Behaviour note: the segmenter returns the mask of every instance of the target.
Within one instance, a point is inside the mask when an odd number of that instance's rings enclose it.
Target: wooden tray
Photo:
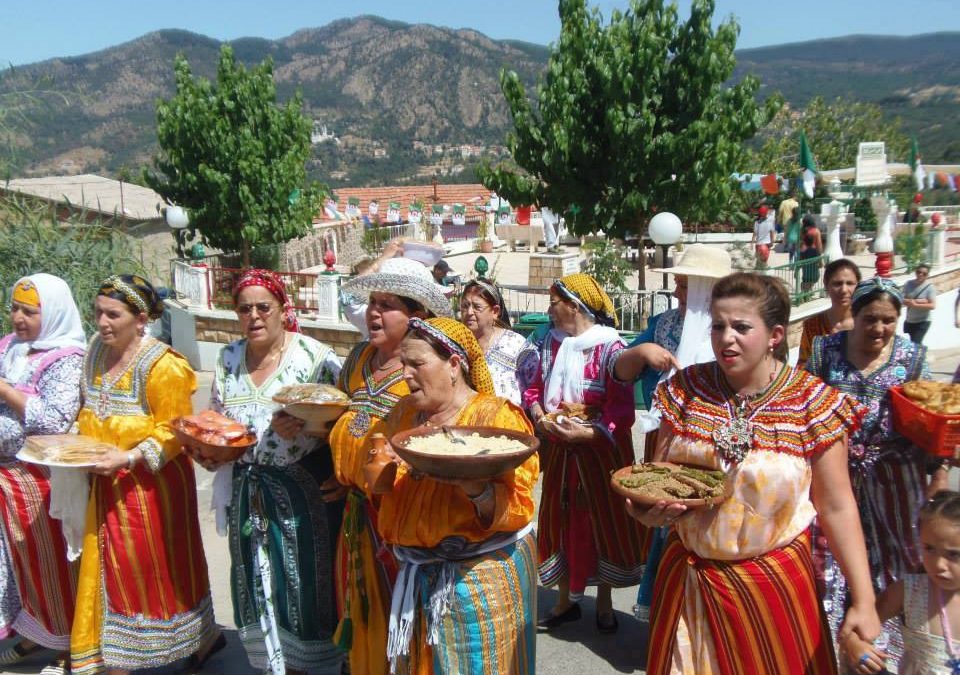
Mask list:
[[[517,452],[485,455],[469,454],[443,454],[418,452],[408,448],[407,443],[411,438],[444,433],[440,429],[429,427],[419,427],[396,434],[390,441],[396,454],[418,471],[429,476],[448,479],[479,480],[492,478],[518,467],[539,448],[539,440],[534,436],[519,432],[492,427],[452,426],[448,428],[453,435],[469,435],[475,433],[490,437],[499,436],[521,441],[526,448]]]
[[[322,432],[326,430],[328,423],[341,417],[349,406],[349,402],[299,402],[286,405],[280,410],[290,415],[306,422],[303,431],[310,433]]]
[[[680,499],[665,499],[644,493],[634,488],[629,488],[620,484],[619,479],[631,475],[634,464],[614,471],[611,476],[611,486],[614,491],[621,496],[631,500],[635,504],[646,506],[652,506],[662,501],[671,504],[675,503],[684,505],[689,509],[712,507],[726,500],[732,492],[733,486],[732,478],[728,475],[725,481],[723,492],[719,495],[710,498]],[[682,468],[682,465],[669,462],[650,462],[648,463],[678,471]],[[711,470],[707,467],[689,465],[694,468]]]

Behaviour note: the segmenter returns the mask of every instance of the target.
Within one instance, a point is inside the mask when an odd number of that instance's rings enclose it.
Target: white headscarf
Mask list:
[[[85,351],[86,341],[79,311],[74,301],[70,287],[63,279],[46,273],[38,273],[18,280],[14,287],[22,281],[27,280],[33,283],[37,290],[41,305],[41,327],[39,335],[33,341],[24,341],[14,337],[0,365],[0,374],[12,382],[17,382],[27,362],[26,358],[30,350],[39,351],[75,347]]]

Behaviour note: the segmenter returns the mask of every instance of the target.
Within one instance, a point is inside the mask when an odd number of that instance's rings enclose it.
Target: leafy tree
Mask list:
[[[886,145],[886,153],[889,161],[906,161],[910,141],[900,128],[900,118],[892,120],[885,117],[880,107],[874,104],[838,98],[828,104],[822,97],[815,97],[800,114],[785,108],[757,135],[764,140],[761,148],[751,163],[756,171],[792,175],[799,174],[798,152],[800,130],[804,131],[819,168],[825,170],[855,166],[860,142],[883,141]]]
[[[536,107],[531,102],[516,72],[501,72],[501,85],[515,125],[507,143],[516,166],[483,167],[479,173],[484,184],[515,203],[543,203],[566,215],[567,224],[578,234],[599,229],[620,236],[628,229],[640,230],[657,210],[671,210],[688,222],[708,222],[721,213],[738,188],[729,177],[740,168],[744,142],[773,117],[781,102],[776,96],[760,106],[754,98],[760,83],[752,76],[733,86],[725,86],[735,67],[734,53],[739,27],[732,17],[713,29],[714,0],[694,0],[688,21],[680,23],[676,6],[660,0],[632,0],[626,12],[614,10],[608,25],[596,8],[588,9],[585,0],[560,0],[561,35],[550,54],[546,75],[538,87]]]
[[[305,234],[320,206],[325,189],[317,183],[306,185],[305,163],[310,157],[310,135],[312,124],[301,112],[302,102],[299,92],[284,106],[277,106],[271,59],[249,70],[237,62],[229,45],[221,49],[216,82],[193,76],[188,62],[181,54],[175,60],[175,96],[157,104],[157,132],[160,151],[154,158],[155,172],[144,172],[145,182],[165,198],[189,210],[191,235],[200,234],[204,243],[225,250],[243,252],[244,265],[249,265],[251,248],[265,244],[277,244]]]

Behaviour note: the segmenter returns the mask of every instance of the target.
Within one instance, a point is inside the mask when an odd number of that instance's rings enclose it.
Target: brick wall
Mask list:
[[[332,347],[340,357],[345,357],[354,346],[361,341],[360,333],[351,326],[338,327],[314,325],[304,322],[301,326],[303,333]],[[241,338],[238,321],[234,318],[221,318],[195,315],[195,339],[198,341],[216,343],[225,345]]]
[[[290,240],[283,245],[280,255],[279,269],[289,271],[297,271],[323,264],[324,239],[331,230],[336,239],[338,256],[337,264],[341,269],[350,267],[365,254],[362,248],[362,241],[364,230],[363,224],[358,222],[345,222],[316,225],[313,231],[301,238]]]

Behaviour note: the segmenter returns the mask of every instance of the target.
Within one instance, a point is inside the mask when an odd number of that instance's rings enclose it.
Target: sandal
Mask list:
[[[198,652],[191,655],[187,661],[186,672],[195,672],[201,670],[208,660],[214,655],[226,647],[227,642],[224,634],[221,632],[217,638],[207,650],[205,654],[201,657]]]
[[[44,647],[36,643],[30,648],[22,646],[24,641],[20,640],[0,653],[0,666],[5,666],[18,663],[33,654],[44,649]]]

